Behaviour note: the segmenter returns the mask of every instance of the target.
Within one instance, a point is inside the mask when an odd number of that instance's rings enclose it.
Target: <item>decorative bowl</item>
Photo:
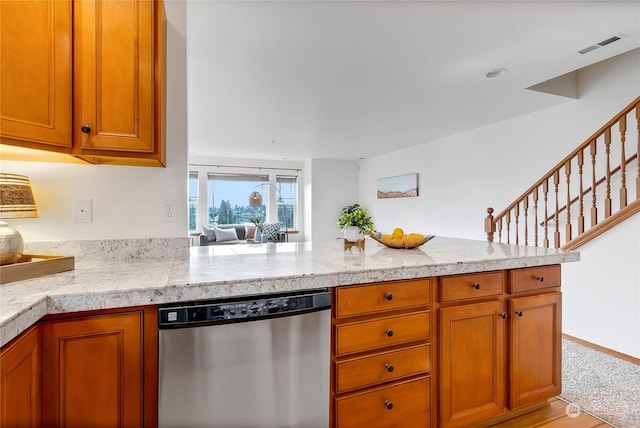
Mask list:
[[[370,235],[372,239],[390,248],[401,249],[411,249],[419,247],[429,241],[435,237],[434,235],[425,235],[423,240],[414,243],[410,245],[395,245],[388,242],[384,242],[382,239],[382,235],[379,231],[375,233]]]

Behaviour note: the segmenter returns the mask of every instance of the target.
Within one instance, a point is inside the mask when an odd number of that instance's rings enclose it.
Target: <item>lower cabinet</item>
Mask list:
[[[0,427],[41,427],[41,380],[40,355],[40,327],[36,325],[8,344],[0,352]]]
[[[507,417],[509,412],[530,404],[540,403],[561,393],[561,294],[559,290],[559,266],[508,271],[508,278],[518,280],[508,285],[509,294],[501,291],[505,288],[495,286],[496,281],[502,281],[505,276],[498,273],[493,277],[478,279],[478,275],[462,275],[440,279],[441,287],[453,284],[460,286],[460,294],[448,301],[446,292],[440,295],[438,347],[439,399],[439,425],[443,428],[481,426],[492,418]],[[491,294],[474,301],[477,290],[494,290]],[[557,278],[557,282],[545,281],[539,270],[543,270],[547,278]]]
[[[432,315],[431,278],[405,281],[394,281],[358,286],[339,287],[335,289],[332,359],[332,411],[331,426],[337,428],[388,427],[427,428],[432,426],[432,400],[436,399],[432,391]]]
[[[155,308],[44,321],[40,324],[42,336],[42,371],[46,374],[42,379],[43,398],[42,407],[42,426],[109,426],[144,427],[157,425],[157,329]]]

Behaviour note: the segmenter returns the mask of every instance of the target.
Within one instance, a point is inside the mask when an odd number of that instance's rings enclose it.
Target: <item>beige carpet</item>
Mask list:
[[[640,428],[640,366],[608,355],[568,340],[563,339],[562,349],[563,389],[560,397],[566,401],[576,404],[582,409],[594,415],[619,428]]]

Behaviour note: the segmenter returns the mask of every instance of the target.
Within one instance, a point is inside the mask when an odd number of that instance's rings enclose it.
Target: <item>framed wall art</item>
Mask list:
[[[416,197],[419,195],[418,178],[418,173],[414,173],[397,176],[377,179],[377,199],[407,197]]]

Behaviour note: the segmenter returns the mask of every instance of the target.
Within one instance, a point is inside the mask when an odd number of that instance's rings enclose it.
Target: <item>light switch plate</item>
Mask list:
[[[92,198],[82,198],[80,199],[74,199],[74,222],[79,223],[92,223]]]

